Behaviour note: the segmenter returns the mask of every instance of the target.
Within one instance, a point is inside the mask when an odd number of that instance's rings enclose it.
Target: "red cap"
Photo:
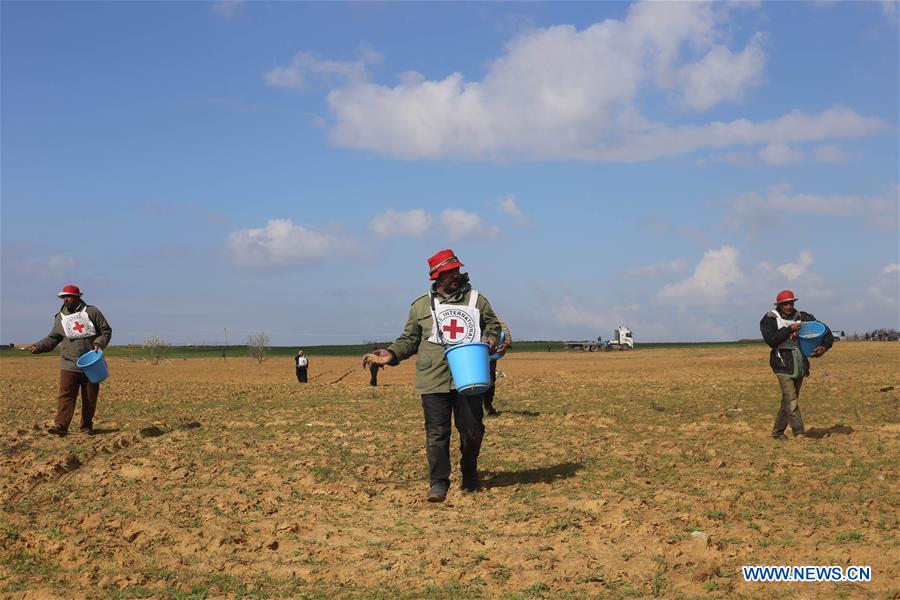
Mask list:
[[[74,285],[67,285],[57,294],[58,297],[71,296],[79,296],[83,295],[78,286]]]
[[[777,306],[783,303],[790,302],[798,300],[795,296],[793,291],[789,290],[783,290],[777,294],[776,299],[774,303]]]
[[[431,280],[436,280],[438,276],[441,272],[458,268],[464,266],[458,259],[451,249],[445,249],[440,251],[428,259],[429,267],[429,276]]]

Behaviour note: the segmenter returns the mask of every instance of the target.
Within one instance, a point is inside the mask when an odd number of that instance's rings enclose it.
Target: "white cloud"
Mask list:
[[[555,319],[560,323],[564,325],[572,325],[586,328],[589,330],[597,330],[601,331],[613,328],[614,326],[612,321],[596,310],[576,306],[572,298],[566,296],[561,303],[552,307]]]
[[[340,73],[346,80],[332,89],[327,99],[336,121],[329,138],[336,144],[402,158],[463,158],[473,160],[527,160],[638,161],[685,154],[699,150],[770,144],[792,144],[868,136],[885,128],[885,124],[839,105],[815,114],[794,111],[766,121],[733,120],[671,126],[645,117],[638,107],[668,102],[705,110],[725,101],[740,101],[761,79],[765,58],[761,35],[755,33],[742,47],[730,48],[722,44],[732,35],[727,17],[740,3],[637,2],[622,20],[608,19],[581,30],[566,24],[528,31],[511,40],[480,81],[468,81],[458,72],[433,81],[413,72],[404,73],[397,85],[382,85],[369,81],[364,59],[355,63],[334,63],[299,53],[290,66],[269,70],[265,79],[280,87],[304,87],[310,72]]]
[[[818,146],[813,149],[813,156],[816,162],[832,164],[843,164],[847,162],[848,158],[841,146],[837,144],[831,144]]]
[[[452,241],[467,239],[495,239],[501,234],[498,227],[485,223],[480,215],[456,209],[445,209],[441,215],[441,222],[444,230]]]
[[[787,213],[801,214],[806,216],[821,215],[837,217],[856,216],[867,218],[876,225],[882,227],[895,227],[898,220],[898,206],[896,198],[856,196],[822,196],[794,192],[790,185],[782,183],[774,187],[765,195],[752,193],[742,196],[735,200],[732,214],[729,218],[732,224],[739,226],[756,225],[770,225],[778,220],[780,215]]]
[[[310,52],[298,52],[288,65],[276,67],[265,72],[262,77],[270,85],[283,89],[303,89],[309,86],[312,80],[316,78],[327,80],[336,78],[352,84],[363,81],[368,77],[368,66],[380,62],[381,56],[376,52],[368,48],[363,48],[360,59],[352,62],[343,62],[324,59]]]
[[[500,210],[513,218],[513,219],[518,225],[523,226],[528,224],[528,220],[517,205],[514,194],[511,194],[500,200],[499,203]]]
[[[549,312],[557,323],[566,326],[574,326],[587,331],[589,337],[595,338],[599,335],[608,340],[608,334],[618,325],[631,322],[640,312],[641,308],[639,304],[633,302],[626,304],[607,304],[601,307],[590,303],[579,302],[571,296],[565,295],[560,302],[552,302],[545,310]]]
[[[638,276],[655,277],[663,275],[679,274],[687,270],[688,266],[685,260],[681,259],[674,259],[676,260],[663,262],[632,268],[625,271],[626,274]]]
[[[706,252],[690,277],[681,282],[664,286],[658,294],[659,299],[686,305],[700,305],[716,303],[724,300],[730,288],[743,277],[738,264],[739,253],[734,247],[724,246],[718,250],[710,250]]]
[[[801,252],[797,261],[783,264],[777,267],[777,271],[788,280],[792,281],[797,279],[806,273],[808,269],[813,263],[812,252],[805,250]]]
[[[381,237],[390,237],[405,236],[422,237],[430,227],[433,220],[431,215],[421,209],[415,209],[401,213],[390,209],[386,212],[377,214],[369,226],[370,230]]]
[[[55,255],[49,257],[47,260],[48,269],[55,274],[61,274],[73,270],[77,263],[73,258],[65,256]]]
[[[51,275],[57,278],[63,277],[71,275],[76,268],[78,264],[76,260],[70,257],[62,255],[51,255],[44,258],[27,258],[21,261],[18,271],[28,274]]]
[[[231,233],[227,240],[227,250],[233,262],[240,266],[259,266],[299,264],[351,251],[355,245],[332,234],[296,225],[289,219],[272,219],[262,228],[237,230]]]
[[[739,167],[750,167],[757,164],[758,158],[745,152],[730,152],[719,155],[706,156],[696,160],[695,165],[703,167],[710,164],[724,163]]]
[[[724,101],[739,101],[748,89],[761,83],[765,57],[762,45],[763,34],[757,33],[743,50],[736,54],[730,51],[727,47],[720,45],[715,46],[699,61],[683,68],[682,75],[684,83],[683,102],[686,106],[697,109],[708,109]]]
[[[729,152],[719,155],[706,156],[696,160],[697,166],[704,166],[717,163],[725,163],[741,167],[749,167],[761,164],[765,165],[776,166],[812,161],[819,163],[834,164],[844,164],[850,160],[840,144],[818,145],[807,149],[781,142],[775,142],[765,145],[755,156],[744,152]]]
[[[803,150],[783,143],[767,144],[760,152],[759,157],[764,164],[773,165],[784,165],[802,162],[806,156]]]
[[[211,4],[212,11],[224,18],[228,19],[234,15],[242,4],[242,0],[219,0]]]
[[[900,313],[900,264],[896,263],[891,263],[884,267],[875,279],[872,285],[868,289],[868,293],[877,304],[885,308],[892,309],[895,317]]]

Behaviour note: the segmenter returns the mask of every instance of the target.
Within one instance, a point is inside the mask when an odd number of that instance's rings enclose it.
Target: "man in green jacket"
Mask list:
[[[429,259],[429,275],[433,283],[430,290],[412,302],[404,332],[386,349],[375,350],[364,357],[364,365],[394,365],[417,354],[415,390],[421,395],[425,422],[427,454],[430,484],[426,500],[439,503],[445,499],[450,485],[450,424],[452,415],[460,436],[462,487],[463,492],[474,492],[481,488],[477,473],[477,462],[484,434],[482,395],[464,395],[458,393],[453,382],[448,363],[443,353],[447,347],[460,343],[486,341],[494,350],[500,333],[500,322],[487,299],[469,285],[468,274],[459,273],[463,265],[450,248],[437,253]]]
[[[58,403],[54,425],[47,429],[49,434],[65,436],[73,416],[79,388],[82,396],[81,431],[88,435],[94,435],[93,419],[99,394],[99,383],[91,383],[76,362],[81,355],[92,350],[101,350],[109,344],[112,330],[104,316],[96,307],[85,304],[81,299],[82,293],[77,285],[67,285],[57,295],[63,299],[63,305],[55,317],[54,325],[49,335],[29,348],[33,354],[48,352],[61,343],[61,365]]]

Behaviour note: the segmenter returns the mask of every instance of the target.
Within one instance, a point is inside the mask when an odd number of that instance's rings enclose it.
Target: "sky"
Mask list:
[[[266,333],[274,346],[390,341],[402,332],[411,302],[428,289],[427,258],[451,247],[517,340],[608,339],[619,324],[633,329],[635,341],[718,341],[759,337],[759,321],[782,288],[795,291],[800,309],[847,333],[900,325],[899,145],[900,5],[896,2],[545,3],[67,2],[0,2],[0,201],[0,342],[28,344],[45,336],[60,305],[55,292],[76,283],[111,322],[114,344],[138,343],[154,335],[175,344],[244,344],[250,334]]]

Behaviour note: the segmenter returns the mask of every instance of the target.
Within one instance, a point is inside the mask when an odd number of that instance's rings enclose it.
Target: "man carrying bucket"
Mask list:
[[[99,394],[99,383],[92,383],[76,363],[82,355],[92,350],[100,351],[110,343],[112,329],[100,310],[83,302],[81,298],[82,293],[77,285],[67,285],[57,295],[63,299],[63,305],[55,317],[54,326],[48,336],[30,347],[32,354],[48,352],[61,343],[61,369],[57,412],[53,426],[47,429],[48,433],[60,436],[66,435],[73,416],[79,388],[82,396],[81,431],[88,435],[94,435],[93,419]]]
[[[760,329],[765,341],[772,349],[770,353],[770,365],[779,382],[782,395],[781,405],[776,417],[772,432],[773,439],[786,442],[785,429],[790,424],[794,437],[804,437],[804,427],[798,403],[803,378],[809,375],[809,363],[807,356],[815,358],[822,356],[833,344],[833,334],[827,326],[822,325],[821,339],[805,353],[798,332],[805,322],[817,322],[816,318],[811,314],[795,309],[794,304],[797,299],[791,290],[783,290],[777,294],[775,302],[776,309],[768,312],[760,321]]]
[[[450,485],[450,424],[452,415],[460,436],[462,487],[463,492],[474,492],[480,488],[477,472],[477,462],[485,430],[483,423],[482,393],[467,395],[457,390],[444,351],[464,343],[486,341],[494,351],[500,332],[500,322],[487,299],[469,285],[468,274],[460,274],[461,263],[451,249],[444,249],[428,259],[430,279],[434,282],[429,291],[412,302],[404,332],[386,349],[375,349],[364,357],[364,365],[394,365],[417,354],[415,390],[421,395],[425,421],[426,443],[430,485],[426,500],[439,503],[445,499]],[[484,379],[489,379],[486,363]],[[490,384],[485,380],[484,390]]]

